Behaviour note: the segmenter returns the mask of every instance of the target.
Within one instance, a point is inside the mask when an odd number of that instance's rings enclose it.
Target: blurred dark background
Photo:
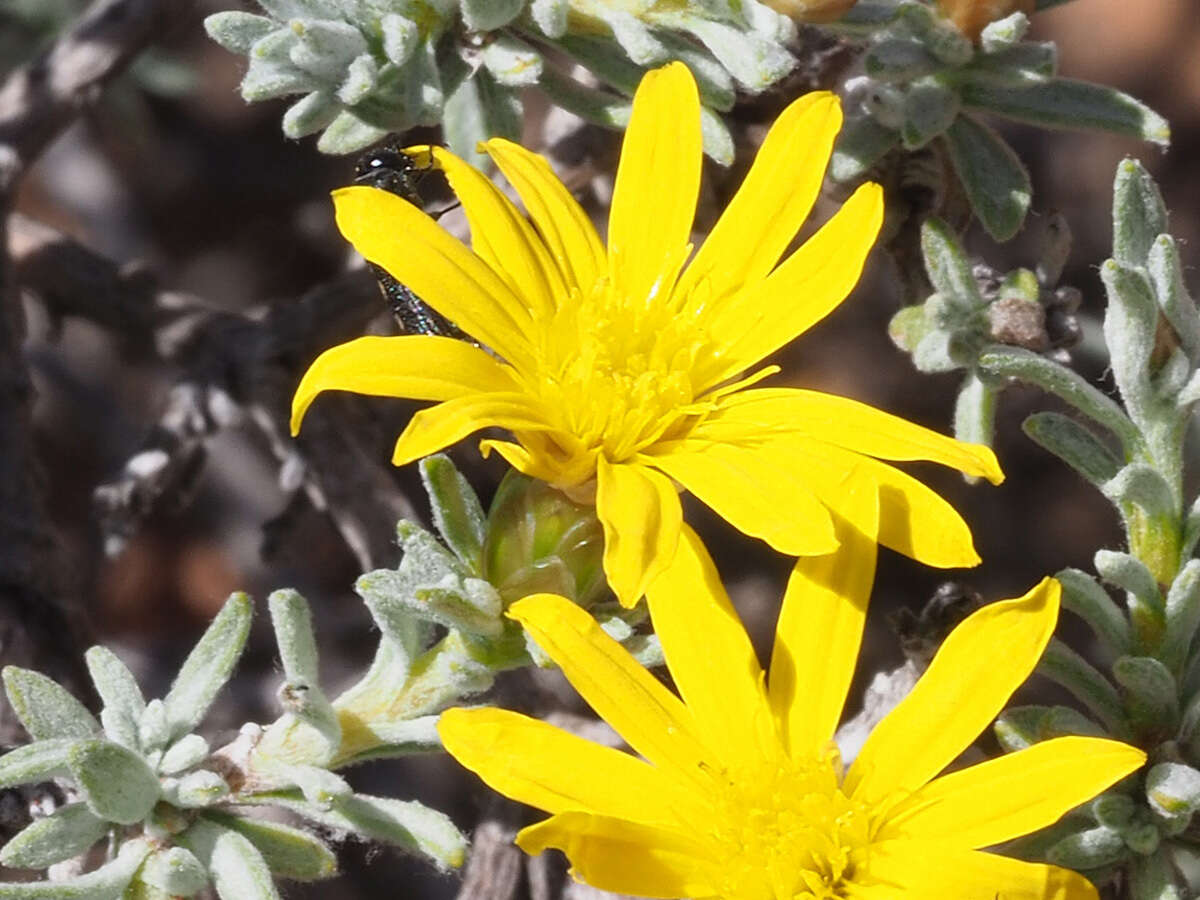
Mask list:
[[[125,657],[152,697],[162,693],[182,657],[230,591],[244,588],[260,601],[277,586],[301,589],[314,607],[328,688],[347,682],[366,664],[375,645],[369,618],[351,589],[365,555],[347,546],[345,525],[294,485],[296,472],[284,465],[250,403],[204,443],[208,454],[177,500],[160,505],[123,543],[105,539],[95,513],[93,490],[120,477],[127,460],[147,445],[186,363],[163,364],[136,327],[126,333],[55,306],[27,290],[28,356],[36,387],[36,441],[61,570],[61,592],[77,632],[70,653],[103,641]],[[307,291],[343,276],[353,257],[333,226],[328,191],[351,180],[354,159],[322,157],[311,140],[287,141],[278,129],[284,101],[246,105],[236,91],[244,63],[206,39],[200,20],[231,3],[205,2],[180,16],[135,67],[43,155],[22,186],[16,209],[116,263],[125,277],[154,279],[160,291],[201,300],[214,322],[286,322]],[[1063,74],[1111,84],[1140,98],[1171,120],[1174,137],[1169,151],[1106,135],[1056,134],[1001,126],[1033,173],[1035,211],[1022,237],[1000,248],[972,230],[970,249],[999,269],[1036,263],[1038,231],[1051,211],[1065,213],[1076,239],[1063,281],[1082,290],[1085,340],[1074,352],[1082,372],[1103,380],[1106,361],[1097,335],[1104,297],[1095,267],[1110,253],[1110,183],[1123,155],[1142,158],[1163,188],[1187,262],[1200,262],[1200,166],[1200,3],[1180,0],[1079,0],[1036,17],[1034,36],[1058,41]],[[916,472],[951,499],[972,526],[984,564],[974,571],[939,573],[883,550],[855,699],[867,678],[903,659],[888,617],[901,607],[917,609],[946,578],[961,580],[990,600],[1022,594],[1035,580],[1069,565],[1089,570],[1095,549],[1121,545],[1118,526],[1109,503],[1019,432],[1024,415],[1055,404],[1034,391],[1011,389],[1002,400],[996,448],[1009,480],[1000,488],[967,485],[956,474],[920,466]],[[852,396],[940,430],[948,430],[958,375],[922,376],[887,338],[886,323],[900,302],[890,262],[879,252],[858,290],[837,312],[783,353],[784,381]],[[700,527],[756,637],[766,646],[790,562],[730,529],[694,502],[687,513]],[[289,897],[361,898],[402,893],[409,897],[453,897],[456,884],[392,853],[347,847],[342,880],[310,888],[288,887]],[[370,793],[419,798],[450,812],[465,829],[477,821],[484,793],[443,759],[374,764],[351,774]],[[413,408],[401,401],[330,401],[322,433],[347,433],[370,421],[356,447],[388,478],[394,511],[408,500],[421,517],[428,513],[415,471],[387,468],[391,440]],[[278,666],[265,616],[261,615],[241,669],[210,724],[217,728],[274,719]],[[0,67],[10,67],[50,39],[53,24],[33,27],[0,5]],[[613,168],[620,137],[588,130],[586,160],[566,177],[576,187]],[[500,460],[483,461],[469,441],[453,452],[486,502],[503,472]],[[766,119],[789,98],[767,96],[738,129],[743,167]],[[738,177],[709,166],[710,186],[697,224],[701,231]],[[386,566],[391,527],[375,523],[370,559]],[[536,99],[532,98],[528,143],[546,142]],[[381,332],[392,327],[381,299],[368,327]],[[49,22],[78,3],[37,4]],[[287,361],[298,372],[317,352],[309,346]],[[1086,652],[1086,635],[1067,624],[1067,635]]]

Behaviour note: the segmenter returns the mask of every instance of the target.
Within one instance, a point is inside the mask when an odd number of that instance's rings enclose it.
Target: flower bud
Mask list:
[[[488,515],[483,554],[484,577],[498,590],[506,606],[529,594],[543,592],[558,593],[586,607],[598,598],[606,586],[602,569],[603,531],[593,506],[577,504],[556,488],[514,471],[505,476],[498,489]]]

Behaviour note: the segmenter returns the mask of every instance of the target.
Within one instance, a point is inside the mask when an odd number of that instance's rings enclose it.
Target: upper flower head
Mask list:
[[[837,554],[798,561],[784,596],[768,680],[703,548],[686,526],[673,564],[647,591],[650,613],[679,696],[672,693],[614,642],[585,611],[555,595],[533,595],[509,611],[561,668],[576,689],[642,758],[588,742],[538,720],[498,709],[450,709],[440,719],[439,732],[448,751],[497,791],[553,814],[518,834],[517,843],[530,854],[552,846],[564,850],[577,877],[603,890],[660,898],[721,898],[725,900],[942,900],[1096,900],[1095,888],[1077,873],[979,851],[1044,827],[1144,763],[1143,752],[1112,740],[1081,737],[1056,738],[1010,755],[936,777],[984,729],[1036,664],[1056,624],[1060,586],[1048,578],[1022,598],[990,604],[954,630],[912,692],[876,727],[847,771],[832,738],[853,674],[875,562],[873,536],[842,525]],[[846,500],[868,524],[879,512],[874,496],[858,490]]]
[[[498,138],[482,145],[524,201],[528,219],[483,175],[442,148],[413,148],[444,173],[463,204],[473,236],[469,250],[413,205],[378,188],[352,187],[335,192],[338,226],[365,258],[383,267],[492,352],[449,338],[420,335],[361,338],[325,352],[307,371],[293,399],[293,429],[317,394],[329,388],[442,402],[415,415],[394,448],[396,465],[416,460],[489,425],[507,428],[516,441],[483,441],[519,470],[595,500],[605,531],[605,571],[621,602],[632,605],[674,555],[682,523],[676,481],[740,529],[791,555],[824,554],[836,547],[832,516],[848,483],[885,488],[884,544],[935,566],[971,565],[978,561],[966,525],[944,501],[913,479],[876,460],[931,459],[998,482],[1002,476],[990,449],[963,444],[850,400],[794,388],[747,389],[777,367],[732,380],[827,315],[854,287],[882,220],[880,187],[867,183],[806,243],[779,263],[816,198],[841,118],[838,99],[829,93],[811,93],[790,105],[772,128],[741,188],[694,257],[689,241],[701,170],[700,107],[695,83],[686,67],[676,63],[647,74],[637,92],[616,179],[606,250],[583,211],[541,157]]]

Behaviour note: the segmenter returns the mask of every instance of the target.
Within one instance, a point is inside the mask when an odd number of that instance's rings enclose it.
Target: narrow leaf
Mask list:
[[[940,219],[930,216],[921,228],[921,246],[926,270],[933,286],[946,302],[969,311],[982,307],[984,302],[965,251],[951,227]]]
[[[1161,194],[1154,180],[1140,162],[1130,157],[1118,164],[1113,191],[1113,239],[1114,257],[1120,264],[1131,267],[1145,267],[1154,241],[1168,230],[1167,211]]]
[[[8,867],[23,868],[44,868],[82,853],[98,841],[108,832],[109,824],[92,813],[84,803],[73,803],[61,807],[48,817],[37,819],[8,841],[0,852],[0,863]]]
[[[9,701],[21,723],[35,741],[57,738],[90,738],[101,730],[100,725],[88,710],[71,694],[51,679],[37,672],[13,666],[3,668],[2,676]]]
[[[447,456],[438,454],[423,459],[419,464],[422,480],[430,499],[434,523],[445,542],[474,575],[482,575],[482,550],[486,529],[486,514],[473,489]]]
[[[170,896],[190,897],[202,890],[208,884],[208,875],[203,866],[193,853],[182,847],[176,846],[157,851],[146,860],[138,877],[146,883],[163,891]]]
[[[132,840],[123,844],[116,859],[96,870],[80,876],[60,881],[46,881],[30,883],[0,883],[0,900],[118,900],[133,879],[135,873],[151,850],[150,844],[144,840]]]
[[[66,773],[68,752],[76,741],[69,738],[60,738],[35,742],[15,748],[0,758],[0,788],[6,788],[18,785],[43,781]]]
[[[1030,204],[1032,190],[1028,173],[1020,159],[1004,140],[989,127],[967,115],[960,115],[944,134],[950,157],[975,213],[988,232],[998,241],[1007,241],[1017,234],[1023,223]]]
[[[280,691],[286,710],[313,730],[310,740],[324,744],[320,762],[326,762],[333,757],[341,741],[341,729],[331,704],[320,687],[318,653],[309,606],[301,595],[293,590],[280,590],[271,594],[268,603],[286,679]]]
[[[182,666],[168,694],[164,700],[171,737],[177,737],[190,731],[201,721],[218,692],[231,675],[248,636],[252,613],[252,602],[245,593],[234,593],[229,598]]]
[[[326,844],[308,832],[275,822],[213,812],[204,815],[212,821],[247,838],[258,849],[273,875],[303,881],[316,881],[336,876],[338,872],[336,857]]]
[[[1128,620],[1108,593],[1092,577],[1077,569],[1067,567],[1055,576],[1063,587],[1062,602],[1063,608],[1081,617],[1087,623],[1109,652],[1115,656],[1127,654],[1131,646],[1131,636]]]
[[[104,740],[90,740],[77,743],[68,751],[68,764],[74,779],[84,793],[89,808],[102,819],[121,824],[132,824],[141,820],[150,812],[160,796],[160,784],[157,776],[140,756],[117,744]]]
[[[103,703],[102,723],[109,738],[133,750],[138,750],[138,724],[145,706],[145,700],[133,675],[117,655],[103,646],[94,646],[87,651],[85,657],[89,672]]]
[[[1137,100],[1115,89],[1090,83],[1065,79],[1054,79],[1044,84],[1024,89],[1015,89],[979,84],[963,84],[962,98],[965,104],[1023,122],[1054,128],[1101,130],[1131,136],[1166,146],[1170,141],[1170,127],[1165,119]]]
[[[204,819],[198,819],[178,840],[192,851],[208,870],[217,893],[221,900],[281,900],[269,870],[261,854],[245,836]]]
[[[1040,412],[1030,416],[1023,422],[1022,429],[1030,439],[1068,464],[1080,475],[1097,486],[1107,483],[1116,476],[1121,466],[1121,461],[1090,429],[1071,418],[1055,412]]]

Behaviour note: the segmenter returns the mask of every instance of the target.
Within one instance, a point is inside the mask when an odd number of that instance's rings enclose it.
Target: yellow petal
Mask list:
[[[706,752],[696,734],[692,716],[683,703],[600,628],[592,616],[576,605],[557,595],[539,594],[522,599],[510,608],[508,615],[522,624],[536,643],[560,666],[566,678],[598,715],[614,728],[634,750],[658,767],[705,785]]]
[[[838,546],[832,524],[824,506],[802,480],[801,475],[785,456],[766,454],[731,444],[700,441],[681,441],[660,446],[644,459],[677,481],[736,528],[746,534],[764,540],[781,553],[792,555],[814,555],[832,552]]]
[[[496,392],[456,398],[417,412],[397,440],[393,455],[393,464],[399,466],[436,452],[483,428],[498,427],[510,429],[545,430],[552,428],[545,420],[542,412],[527,394],[516,392]]]
[[[326,390],[343,390],[361,394],[439,401],[515,387],[510,368],[498,362],[482,350],[464,341],[439,336],[408,335],[395,337],[367,336],[338,345],[322,353],[305,372],[292,400],[291,431],[295,435],[308,408],[317,395]]]
[[[547,315],[555,309],[558,299],[567,293],[559,269],[542,240],[509,199],[481,172],[443,148],[434,147],[431,152],[435,162],[445,173],[452,189],[463,205],[471,232],[472,248],[506,283],[512,292],[531,309]]]
[[[769,452],[790,462],[803,476],[807,485],[829,509],[840,512],[863,529],[863,524],[854,519],[854,510],[842,510],[844,491],[861,482],[871,483],[878,493],[880,506],[878,543],[930,566],[945,568],[977,565],[980,559],[974,547],[969,527],[948,502],[920,482],[890,465],[832,445],[806,439],[794,438],[775,441]]]
[[[484,148],[517,192],[560,269],[566,284],[588,292],[605,271],[605,250],[588,216],[552,170],[544,158],[500,137],[484,142]]]
[[[752,365],[797,337],[839,305],[856,285],[883,218],[883,190],[873,182],[862,185],[824,226],[763,280],[722,304],[710,323],[711,334],[722,342],[718,368],[704,378],[704,384],[714,384]]]
[[[682,512],[678,495],[669,480],[647,467],[635,464],[611,464],[601,455],[598,460],[596,506],[605,534],[604,568],[609,584],[623,606],[631,609],[645,592],[646,586],[670,564],[679,540]]]
[[[776,741],[770,725],[770,711],[763,691],[763,675],[754,649],[741,622],[726,593],[714,565],[697,535],[685,525],[672,565],[648,587],[647,599],[654,628],[660,639],[667,666],[707,745],[713,748],[727,764],[758,763],[764,758],[762,740]]]
[[[438,721],[438,732],[448,753],[500,794],[551,813],[581,811],[649,824],[681,826],[702,809],[688,792],[661,772],[625,752],[588,741],[533,718],[503,709],[448,709]]]
[[[987,605],[960,624],[942,644],[931,664],[909,695],[872,731],[846,778],[845,789],[871,803],[896,792],[916,791],[961,753],[992,721],[1016,689],[1032,672],[1053,632],[1057,619],[1061,590],[1059,582],[1047,577],[1023,597]]]
[[[875,884],[854,894],[864,900],[948,900],[1081,900],[1097,900],[1097,893],[1093,885],[1081,875],[1059,867],[1021,861],[983,852],[955,850],[941,843],[896,840],[872,845],[869,858],[869,876]]]
[[[842,117],[838,96],[828,92],[812,92],[791,103],[775,121],[760,148],[745,179],[680,279],[679,291],[703,290],[707,301],[718,306],[726,296],[764,278],[793,239],[809,213],[818,194]]]
[[[709,867],[704,846],[677,832],[615,819],[569,811],[524,829],[516,837],[517,846],[532,856],[552,847],[562,850],[571,862],[573,877],[601,890],[650,898],[713,897],[714,891],[705,875]]]
[[[1144,764],[1147,755],[1141,750],[1113,740],[1071,736],[1045,741],[1011,754],[945,775],[927,784],[891,814],[878,839],[903,837],[944,842],[965,850],[993,846],[1049,826],[1074,807],[1089,800]]]
[[[618,293],[635,302],[653,295],[660,278],[675,265],[689,238],[699,189],[702,157],[699,97],[694,79],[685,65],[676,62],[645,74],[634,97],[631,118],[626,131],[614,187],[608,231],[608,258],[611,278]]]
[[[994,484],[1002,483],[1004,477],[993,451],[984,445],[965,443],[854,400],[822,392],[791,388],[766,388],[738,392],[724,399],[718,414],[705,422],[705,434],[717,435],[728,424],[731,433],[750,431],[780,434],[797,433],[859,453],[882,459],[903,461],[930,460],[959,470],[969,475],[986,478]]]
[[[839,548],[835,553],[798,559],[790,577],[777,624],[769,677],[769,698],[792,757],[816,757],[837,728],[856,665],[876,564],[876,528],[871,527],[878,519],[878,499],[870,483],[860,483],[844,495],[843,509],[850,512],[858,527],[841,514],[833,517]]]
[[[532,358],[527,337],[532,323],[527,307],[488,264],[467,248],[422,211],[400,197],[383,190],[364,186],[351,186],[333,192],[338,228],[363,257],[385,269],[443,315],[517,367],[531,367]]]

